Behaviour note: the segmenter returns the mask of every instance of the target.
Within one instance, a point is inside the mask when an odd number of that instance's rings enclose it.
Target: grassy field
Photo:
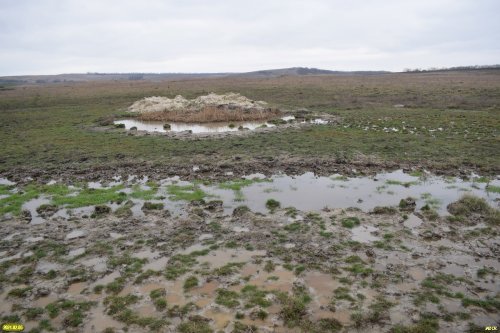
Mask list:
[[[237,77],[155,82],[139,81],[77,82],[9,87],[0,90],[0,170],[2,174],[40,169],[50,172],[64,168],[106,170],[121,164],[136,164],[147,163],[164,166],[170,164],[190,165],[200,161],[213,162],[227,160],[239,155],[244,162],[263,157],[325,158],[345,162],[368,158],[374,161],[406,164],[430,167],[435,169],[466,168],[475,169],[485,173],[498,173],[500,142],[500,71],[474,71],[476,72],[413,73],[367,76],[305,76],[270,78],[243,78]],[[155,95],[173,97],[178,94],[191,98],[210,92],[223,93],[232,91],[240,93],[252,99],[267,101],[273,106],[285,109],[303,108],[335,114],[342,118],[338,125],[321,125],[298,130],[277,131],[269,133],[221,139],[189,140],[174,140],[159,136],[129,136],[120,131],[92,131],[102,118],[112,115],[123,115],[128,106],[141,97]],[[404,104],[406,108],[395,108],[394,104]]]

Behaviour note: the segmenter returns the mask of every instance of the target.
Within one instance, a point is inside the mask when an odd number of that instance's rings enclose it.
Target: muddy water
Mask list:
[[[315,301],[320,305],[325,306],[329,304],[334,290],[340,286],[339,282],[334,280],[330,275],[324,273],[318,272],[308,272],[305,277],[305,281],[307,285],[311,288],[316,296]]]
[[[242,263],[251,261],[255,257],[261,257],[266,255],[266,251],[260,251],[258,250],[252,251],[237,249],[227,249],[225,250],[219,250],[213,251],[206,255],[198,257],[198,261],[201,263],[208,263],[211,268],[219,268],[229,263]]]
[[[181,132],[190,131],[193,133],[217,133],[238,131],[242,129],[253,130],[263,126],[268,127],[274,127],[277,125],[264,121],[244,121],[222,122],[196,123],[165,122],[157,121],[143,121],[134,119],[116,120],[113,124],[121,124],[125,125],[125,129],[129,130],[135,126],[139,131],[156,132],[164,133],[169,132]],[[317,118],[310,121],[309,122],[313,124],[327,124],[329,121]],[[295,116],[286,116],[281,118],[282,120],[287,121],[295,120]],[[164,129],[163,126],[167,123],[170,125],[170,129]]]
[[[248,264],[243,267],[241,274],[243,276],[250,276],[249,283],[250,285],[254,285],[261,289],[269,291],[276,290],[287,292],[292,291],[293,282],[295,281],[296,277],[293,272],[287,270],[281,267],[278,267],[274,270],[270,272],[266,272],[259,266],[252,264]]]
[[[375,227],[368,225],[362,225],[360,226],[352,229],[352,240],[357,241],[363,243],[368,243],[379,240],[380,238],[373,235],[373,233],[378,231],[379,230]]]
[[[486,183],[477,183],[456,178],[446,178],[430,175],[423,177],[414,177],[399,170],[391,173],[380,173],[373,177],[355,177],[349,178],[336,175],[325,177],[316,176],[312,173],[306,173],[298,176],[276,175],[272,176],[265,182],[255,182],[242,188],[239,192],[220,188],[217,183],[209,185],[199,185],[207,194],[206,200],[222,200],[224,204],[224,213],[230,214],[234,208],[240,205],[247,205],[253,212],[268,213],[265,203],[269,199],[279,200],[282,207],[294,207],[303,211],[319,211],[326,207],[335,208],[357,207],[364,211],[370,211],[376,206],[397,206],[402,198],[413,197],[416,201],[418,209],[427,204],[437,211],[441,215],[447,215],[446,206],[455,201],[465,194],[471,194],[485,199],[494,207],[500,207],[500,194],[486,191]],[[192,184],[175,176],[161,181],[154,202],[163,203],[166,210],[170,211],[173,215],[186,216],[185,201],[174,201],[168,191],[168,186],[174,184],[182,186]],[[139,184],[142,189],[150,189],[145,183],[148,179],[131,176],[126,180],[117,179],[113,182],[105,184],[98,182],[88,183],[91,188],[107,188],[121,183],[125,186],[123,192],[130,193],[133,186]],[[94,210],[94,205],[71,209],[62,207],[50,218],[69,218],[73,216],[90,216]],[[23,208],[31,212],[33,225],[47,221],[36,212],[36,208],[43,204],[50,203],[50,197],[41,197],[24,203]],[[145,213],[142,209],[145,200],[130,198],[134,205],[130,208],[135,218],[145,218]],[[421,219],[410,213],[404,224],[408,229],[416,229],[421,223]],[[367,241],[375,240],[369,236],[371,231],[358,229],[355,233],[355,237],[368,238]],[[248,231],[245,227],[235,226],[234,232],[244,233]],[[500,179],[491,180],[490,185],[500,186]],[[108,204],[113,212],[121,206],[117,204]],[[245,178],[264,178],[264,175],[255,174]]]
[[[36,210],[41,205],[50,203],[50,200],[46,198],[43,197],[39,198],[33,199],[23,204],[22,209],[27,210],[31,213],[31,224],[39,224],[45,222],[44,218],[40,216]]]
[[[237,121],[229,123],[223,122],[225,123],[216,122],[218,123],[172,123],[156,121],[144,121],[132,119],[128,119],[124,120],[119,120],[115,121],[115,124],[124,124],[127,131],[133,127],[137,127],[138,131],[157,132],[163,133],[170,132],[180,132],[191,131],[194,133],[211,133],[232,132],[237,131],[240,126],[249,130],[253,130],[263,125],[270,127],[274,126],[263,121],[259,122],[257,121],[245,122]],[[163,129],[163,125],[166,123],[170,124],[170,130]],[[229,124],[235,125],[231,127]]]
[[[0,177],[0,185],[14,185],[15,183],[5,178]]]
[[[129,130],[133,127],[136,127],[138,131],[157,132],[165,133],[168,132],[177,132],[192,131],[192,133],[214,133],[238,131],[239,126],[252,130],[253,130],[263,125],[270,127],[274,126],[263,121],[245,122],[230,122],[232,123],[225,122],[203,123],[183,123],[169,122],[147,121],[143,121],[132,119],[127,119],[125,120],[120,120],[113,122],[116,124],[124,124],[126,129]],[[165,123],[170,124],[171,128],[167,130],[163,128]],[[235,126],[230,126],[231,124]]]
[[[83,332],[86,333],[95,333],[104,331],[107,328],[115,328],[119,329],[123,327],[123,323],[118,322],[109,316],[105,313],[105,307],[101,304],[99,304],[98,307],[92,308],[89,315],[90,319],[85,325]]]
[[[319,211],[325,207],[338,208],[357,207],[365,211],[371,210],[376,206],[391,206],[398,205],[401,198],[412,197],[416,199],[418,209],[427,204],[443,215],[447,213],[446,208],[448,204],[457,200],[466,193],[475,195],[486,199],[492,206],[497,207],[500,194],[487,192],[485,183],[476,183],[455,178],[448,179],[430,175],[424,179],[406,174],[399,170],[394,172],[379,174],[374,177],[364,177],[346,178],[338,176],[326,177],[319,177],[310,172],[299,176],[274,175],[270,178],[271,182],[258,182],[242,188],[243,199],[236,197],[233,191],[219,189],[215,187],[202,187],[207,191],[222,198],[227,212],[239,205],[247,205],[251,210],[264,213],[268,211],[265,206],[266,201],[271,198],[280,201],[282,207],[291,206],[304,211]],[[489,184],[500,186],[500,181],[496,179]],[[412,219],[411,223],[418,223]]]

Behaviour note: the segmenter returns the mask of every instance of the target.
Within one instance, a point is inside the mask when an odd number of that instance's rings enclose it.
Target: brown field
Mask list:
[[[338,108],[342,109],[373,108],[402,104],[414,108],[440,108],[479,109],[498,106],[499,100],[500,74],[498,70],[479,71],[424,73],[401,73],[363,76],[359,75],[346,76],[336,75],[302,76],[291,76],[264,78],[233,77],[172,80],[160,82],[142,81],[110,81],[72,82],[23,86],[1,92],[2,108],[6,108],[22,99],[26,103],[34,103],[39,106],[66,103],[75,99],[83,101],[101,99],[105,103],[112,105],[119,100],[126,103],[118,103],[123,109],[136,99],[154,95],[171,97],[183,93],[187,99],[211,92],[222,93],[234,91],[240,92],[250,98],[264,100],[275,105],[293,107],[306,107],[315,109]]]
[[[325,172],[348,169],[356,164],[358,169],[406,167],[427,168],[436,172],[459,173],[466,169],[492,174],[498,173],[500,106],[500,70],[467,71],[424,73],[400,73],[376,75],[330,75],[254,78],[239,76],[161,81],[117,81],[65,82],[49,84],[6,86],[0,90],[0,140],[5,143],[0,149],[0,172],[18,177],[27,174],[37,177],[43,169],[42,174],[67,170],[70,174],[85,172],[106,174],[115,170],[118,165],[133,169],[164,170],[166,166],[174,167],[176,173],[182,168],[186,168],[185,174],[190,174],[191,165],[205,162],[212,170],[212,177],[218,164],[230,164],[242,172],[265,171],[270,168],[302,170],[304,164],[316,171],[327,168]],[[336,126],[318,126],[305,130],[294,130],[237,138],[197,140],[193,142],[182,140],[169,140],[160,136],[150,136],[139,139],[127,136],[121,131],[96,132],[89,130],[100,124],[109,124],[110,119],[130,116],[126,109],[134,102],[148,96],[165,96],[171,98],[180,94],[187,98],[194,98],[212,92],[220,94],[235,92],[254,100],[262,100],[283,111],[303,109],[335,115],[342,121]],[[401,128],[398,133],[363,130],[374,125],[384,128]],[[219,118],[219,110],[207,110],[203,117]],[[401,129],[405,125],[416,129],[413,134]],[[278,159],[278,163],[262,163],[263,158],[269,160]],[[426,129],[443,128],[442,132],[430,132]],[[237,163],[232,159],[236,156],[241,157]],[[398,103],[405,108],[395,108]]]

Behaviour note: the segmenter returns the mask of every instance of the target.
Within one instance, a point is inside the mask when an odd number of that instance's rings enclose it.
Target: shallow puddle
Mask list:
[[[169,260],[169,257],[161,257],[159,258],[154,260],[150,260],[148,263],[143,266],[143,270],[145,271],[150,270],[158,271],[164,269]]]
[[[146,304],[139,307],[136,310],[139,315],[145,317],[152,317],[156,312],[156,310],[154,306],[150,304]]]
[[[315,301],[321,306],[327,306],[331,302],[333,291],[341,285],[338,281],[334,280],[331,275],[319,272],[308,272],[304,278],[306,285],[313,289],[315,297]]]
[[[181,254],[190,254],[193,252],[198,251],[202,251],[208,249],[207,246],[206,246],[202,244],[195,244],[191,246],[190,246],[179,252]]]
[[[233,319],[234,315],[233,313],[228,313],[220,311],[212,310],[206,310],[204,314],[205,317],[212,319],[214,323],[214,327],[218,330],[223,330],[229,323],[232,319]]]
[[[105,272],[107,269],[107,263],[105,258],[101,258],[97,257],[99,258],[93,258],[82,261],[81,264],[90,268],[97,272]]]
[[[11,185],[15,185],[15,183],[5,178],[0,177],[0,185],[5,185],[9,186]]]
[[[260,289],[271,291],[276,290],[284,292],[288,292],[292,290],[293,284],[296,278],[295,274],[291,271],[289,271],[281,267],[278,267],[274,270],[270,272],[263,271],[259,266],[252,264],[248,264],[242,269],[241,274],[242,276],[255,275],[249,280],[248,284],[257,286]]]
[[[357,241],[363,243],[369,243],[381,239],[371,234],[373,233],[371,232],[375,232],[379,230],[375,227],[368,225],[363,225],[354,228],[350,231],[352,231],[352,240]]]
[[[144,250],[134,253],[133,256],[140,259],[147,259],[149,260],[157,258],[159,256],[159,252],[154,252],[148,249]]]
[[[420,218],[413,214],[410,214],[406,220],[403,222],[404,226],[410,229],[415,229],[419,227],[423,222]],[[416,233],[415,230],[411,230],[415,233]]]
[[[218,268],[223,266],[229,263],[234,263],[247,262],[251,261],[255,257],[261,257],[266,255],[266,251],[252,251],[237,249],[225,249],[223,250],[219,250],[213,251],[206,255],[198,257],[198,261],[201,263],[208,263],[212,269]]]
[[[189,293],[193,295],[211,296],[215,295],[215,292],[220,285],[217,281],[211,281],[206,283],[199,287],[192,289]]]
[[[135,126],[139,131],[156,132],[164,133],[169,132],[181,132],[192,131],[192,133],[212,133],[231,132],[238,131],[240,127],[245,128],[249,130],[253,130],[264,125],[271,127],[276,126],[263,121],[243,122],[231,122],[195,123],[162,122],[154,121],[144,121],[132,119],[127,119],[125,120],[119,120],[114,122],[114,124],[124,124],[126,129],[129,130]],[[165,124],[170,124],[170,129],[164,129]]]
[[[85,325],[83,331],[85,333],[98,333],[102,332],[107,328],[120,328],[124,326],[123,324],[117,321],[106,314],[104,306],[100,305],[99,306],[91,308],[89,315],[90,319]]]
[[[34,301],[34,305],[37,307],[44,307],[51,303],[55,302],[58,298],[56,296],[52,295],[48,295],[48,296],[41,297],[37,299]]]
[[[137,288],[140,290],[141,294],[144,294],[149,295],[150,292],[154,290],[164,288],[165,286],[165,284],[157,283],[148,283]]]
[[[412,197],[416,200],[417,210],[427,204],[438,211],[442,216],[447,214],[446,206],[450,203],[456,201],[466,193],[485,198],[493,207],[498,207],[499,193],[486,192],[486,183],[475,183],[455,178],[446,178],[430,175],[425,178],[414,177],[399,170],[391,173],[382,173],[372,177],[357,177],[349,178],[340,176],[320,177],[309,172],[298,176],[276,175],[269,178],[271,182],[256,182],[242,188],[240,194],[230,190],[224,190],[214,186],[201,186],[207,192],[218,196],[224,201],[226,213],[230,213],[233,208],[243,204],[248,206],[252,211],[266,213],[268,212],[265,204],[268,199],[274,199],[280,202],[282,207],[294,207],[303,211],[319,211],[325,207],[332,208],[341,208],[356,207],[368,212],[377,206],[397,206],[402,198]],[[490,184],[497,186],[500,185],[500,180],[493,180]],[[409,223],[419,223],[413,217]],[[464,187],[468,191],[462,191]]]
[[[93,287],[97,285],[105,285],[113,281],[117,278],[120,277],[120,273],[117,271],[114,272],[109,274],[94,282],[92,286],[90,287]]]
[[[71,284],[68,289],[67,292],[69,294],[73,296],[80,295],[82,291],[86,288],[87,284],[83,282],[76,282],[78,283]]]
[[[368,212],[377,206],[398,206],[401,199],[411,197],[415,199],[417,210],[427,204],[441,215],[448,215],[446,208],[449,203],[456,201],[466,193],[483,198],[494,207],[500,207],[500,193],[488,192],[485,183],[477,183],[456,178],[447,178],[429,175],[421,178],[404,173],[401,169],[390,173],[380,173],[373,177],[346,177],[335,175],[328,177],[319,177],[310,172],[297,176],[275,175],[262,182],[263,175],[257,174],[243,177],[247,179],[260,179],[245,185],[238,191],[223,188],[217,183],[197,186],[207,194],[206,200],[223,200],[224,213],[230,214],[235,207],[246,204],[253,212],[268,213],[266,206],[267,200],[272,199],[279,201],[282,207],[294,207],[302,211],[319,211],[327,207],[331,209],[340,208],[356,207]],[[161,180],[156,196],[162,199],[149,201],[163,204],[165,210],[169,210],[173,215],[184,216],[188,214],[185,208],[186,201],[174,200],[168,190],[168,185],[193,185],[187,181],[181,181],[178,176]],[[94,211],[94,205],[71,209],[61,208],[55,213],[55,217],[68,218],[72,216],[91,216]],[[26,202],[23,207],[31,212],[33,224],[46,221],[35,211],[38,206],[50,202],[50,198],[43,197]],[[137,218],[143,218],[147,212],[141,210],[145,200],[130,198],[134,204],[131,208],[132,215]],[[130,176],[128,180],[121,183],[126,187],[120,191],[130,194],[134,185],[143,184],[147,177],[140,179]],[[421,225],[421,219],[410,213],[404,224],[407,228],[416,229]],[[233,231],[243,233],[249,231],[248,227],[235,225]],[[96,182],[91,185],[96,188],[107,188],[111,183],[104,185]],[[493,179],[489,184],[500,187],[500,179]],[[107,203],[115,211],[120,205]],[[354,232],[356,237],[365,231],[360,229]]]
[[[46,221],[43,217],[40,216],[36,210],[39,207],[44,204],[46,204],[50,203],[50,200],[46,198],[42,197],[40,198],[36,198],[24,203],[22,206],[23,211],[24,210],[28,210],[31,214],[31,224],[38,224],[42,223]]]
[[[138,131],[157,132],[161,133],[172,132],[185,132],[190,131],[195,134],[202,133],[215,133],[232,132],[244,130],[254,130],[261,127],[275,127],[276,125],[270,122],[264,121],[243,121],[221,122],[195,123],[168,122],[154,121],[145,121],[134,119],[126,119],[114,121],[115,125],[123,124],[127,130],[135,127]],[[328,120],[317,118],[316,119],[308,120],[307,123],[316,124],[328,124]],[[295,121],[295,116],[286,116],[280,119],[286,121]],[[164,128],[165,123],[166,124],[170,125],[170,128]],[[306,123],[306,121],[302,120],[298,123]]]
[[[420,281],[424,279],[427,275],[427,271],[422,268],[416,266],[408,269],[408,273],[411,277],[412,279],[416,281]]]
[[[348,310],[342,310],[333,312],[327,311],[329,312],[325,311],[324,312],[320,311],[319,314],[323,314],[323,316],[319,316],[319,318],[317,319],[324,318],[333,318],[337,320],[344,325],[346,325],[350,323],[350,318],[353,312],[354,311]]]

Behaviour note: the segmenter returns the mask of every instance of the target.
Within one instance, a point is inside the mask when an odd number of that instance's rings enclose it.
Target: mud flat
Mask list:
[[[27,331],[104,332],[356,332],[476,332],[499,322],[500,306],[499,272],[500,222],[496,180],[472,175],[469,181],[418,174],[410,175],[400,172],[359,179],[336,175],[324,178],[306,174],[300,177],[252,175],[220,182],[191,182],[177,178],[155,182],[148,178],[126,177],[109,182],[68,185],[60,181],[43,184],[17,184],[1,179],[1,199],[3,213],[0,249],[1,294],[0,313],[2,320],[26,323]],[[319,205],[296,202],[293,193],[306,193],[313,187],[319,189],[317,198],[332,197]],[[360,199],[355,187],[363,187],[367,194]],[[42,193],[44,200],[35,199]]]

